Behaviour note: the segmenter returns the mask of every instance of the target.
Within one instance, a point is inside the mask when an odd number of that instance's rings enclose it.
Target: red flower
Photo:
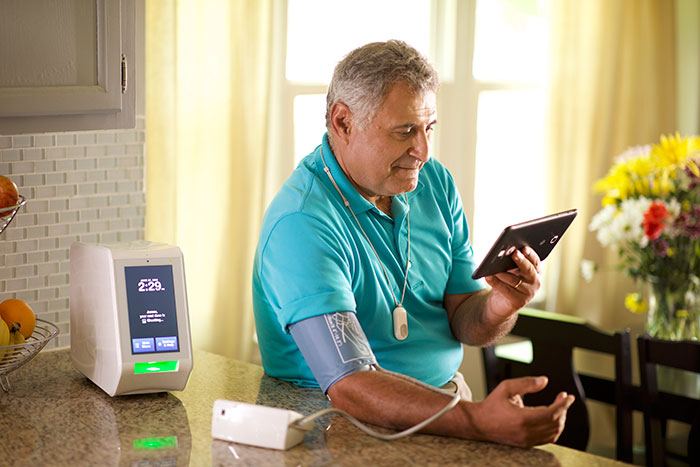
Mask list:
[[[651,203],[648,209],[644,214],[643,219],[643,227],[645,235],[651,240],[655,240],[659,238],[664,228],[664,220],[668,215],[668,211],[664,203],[656,201]]]

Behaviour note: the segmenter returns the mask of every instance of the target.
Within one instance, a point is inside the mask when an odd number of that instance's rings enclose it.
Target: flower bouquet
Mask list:
[[[607,175],[595,183],[594,190],[603,194],[602,209],[593,218],[589,227],[602,245],[617,248],[621,268],[637,282],[647,286],[642,294],[634,293],[627,296],[625,302],[626,308],[636,312],[648,312],[647,332],[656,338],[679,340],[700,338],[700,137],[682,137],[678,134],[671,136],[662,136],[659,143],[630,149],[618,157]]]

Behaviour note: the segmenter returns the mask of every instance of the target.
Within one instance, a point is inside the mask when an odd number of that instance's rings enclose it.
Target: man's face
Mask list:
[[[433,128],[436,123],[436,97],[434,92],[416,93],[402,81],[393,86],[371,121],[362,128],[353,123],[348,139],[347,151],[342,155],[341,164],[354,184],[364,196],[371,200],[378,196],[391,196],[414,190],[417,186],[419,171],[429,158]]]

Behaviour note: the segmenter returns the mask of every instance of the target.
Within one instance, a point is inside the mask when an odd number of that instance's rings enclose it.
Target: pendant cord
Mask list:
[[[402,289],[401,298],[400,302],[398,302],[392,288],[388,273],[378,253],[366,232],[362,227],[360,222],[354,211],[351,207],[349,202],[345,197],[334,179],[326,163],[321,145],[320,150],[321,157],[324,167],[324,171],[329,178],[332,184],[341,197],[343,203],[350,212],[367,242],[371,248],[379,263],[393,299],[396,307],[403,306],[408,279],[408,272],[410,265],[411,252],[410,243],[410,207],[408,203],[407,193],[403,193],[407,208],[407,257],[404,275],[404,283]]]
[[[408,271],[411,266],[411,247],[410,242],[411,238],[410,223],[410,207],[408,203],[408,199],[406,193],[404,193],[404,197],[407,207],[406,215],[407,217],[407,259],[405,269],[405,278],[400,302],[398,305],[403,307],[403,303],[407,286]]]

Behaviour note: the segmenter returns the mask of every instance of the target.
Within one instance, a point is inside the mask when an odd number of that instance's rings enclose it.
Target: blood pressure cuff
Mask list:
[[[316,380],[324,393],[337,381],[353,373],[367,369],[372,365],[376,365],[376,359],[370,347],[367,339],[354,313],[350,312],[338,312],[313,317],[300,321],[289,326],[290,333],[305,359]]]

